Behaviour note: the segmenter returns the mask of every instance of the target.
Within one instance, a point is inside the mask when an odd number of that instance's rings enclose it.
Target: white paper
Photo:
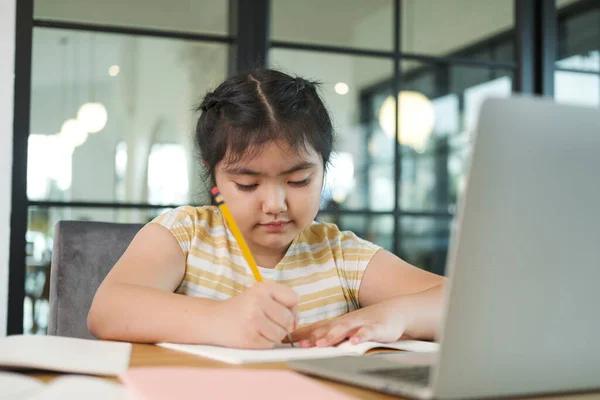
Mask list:
[[[328,358],[343,356],[359,356],[374,348],[424,352],[436,351],[438,347],[437,343],[424,342],[412,341],[401,341],[394,343],[388,343],[366,342],[356,345],[346,342],[336,346],[329,347],[293,348],[287,344],[274,349],[264,350],[246,350],[204,345],[192,345],[168,343],[158,343],[157,345],[163,347],[233,364],[263,363],[272,362],[285,362],[293,360]]]
[[[23,400],[42,390],[46,386],[43,382],[39,380],[20,373],[6,372],[0,372],[0,400]]]
[[[372,349],[381,349],[385,351],[386,349],[395,350],[399,350],[411,352],[436,352],[439,348],[439,344],[434,342],[430,342],[415,340],[402,340],[392,343],[387,343],[373,342],[369,341],[361,343],[355,345],[349,342],[340,343],[339,348],[347,349],[356,354],[361,355]]]
[[[64,376],[55,379],[42,390],[26,400],[122,400],[131,400],[129,393],[123,385],[119,383],[100,378],[81,376]]]
[[[128,343],[80,339],[54,336],[22,335],[14,335],[0,339],[0,367],[9,368],[29,368],[61,372],[116,376],[126,371],[129,365],[132,345]]]

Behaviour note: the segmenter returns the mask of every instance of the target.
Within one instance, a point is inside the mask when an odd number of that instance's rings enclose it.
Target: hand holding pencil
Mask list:
[[[268,348],[280,343],[285,336],[293,348],[290,332],[295,329],[295,308],[298,302],[298,295],[289,287],[279,284],[267,282],[263,282],[262,276],[247,244],[217,187],[213,187],[211,193],[227,224],[238,244],[244,258],[248,264],[254,277],[258,284],[241,294],[226,301],[226,306],[232,305],[230,312],[239,315],[245,321],[237,329],[243,335],[239,338],[240,344],[235,343],[232,347]]]

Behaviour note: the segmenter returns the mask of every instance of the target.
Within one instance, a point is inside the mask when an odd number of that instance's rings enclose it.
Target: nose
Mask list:
[[[262,210],[265,214],[269,214],[276,215],[287,211],[287,206],[286,189],[278,185],[266,186],[263,196],[262,205]]]

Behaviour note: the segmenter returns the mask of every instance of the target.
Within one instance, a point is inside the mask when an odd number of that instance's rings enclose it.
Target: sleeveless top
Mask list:
[[[290,287],[300,295],[298,309],[298,327],[339,316],[359,308],[358,293],[363,274],[372,257],[381,247],[359,238],[352,232],[342,231],[334,224],[314,222],[293,240],[284,257],[275,268],[259,268],[264,280],[276,282]],[[186,260],[185,275],[175,293],[218,300],[224,300],[242,293],[256,282],[248,265],[245,261],[237,243],[216,205],[199,207],[183,206],[160,215],[151,222],[159,224],[170,230],[178,242]]]

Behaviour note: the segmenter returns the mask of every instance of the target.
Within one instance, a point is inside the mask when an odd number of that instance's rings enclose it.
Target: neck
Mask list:
[[[271,269],[276,267],[285,255],[289,246],[281,249],[277,249],[267,248],[252,246],[249,244],[250,249],[255,260],[260,267],[267,268]]]

